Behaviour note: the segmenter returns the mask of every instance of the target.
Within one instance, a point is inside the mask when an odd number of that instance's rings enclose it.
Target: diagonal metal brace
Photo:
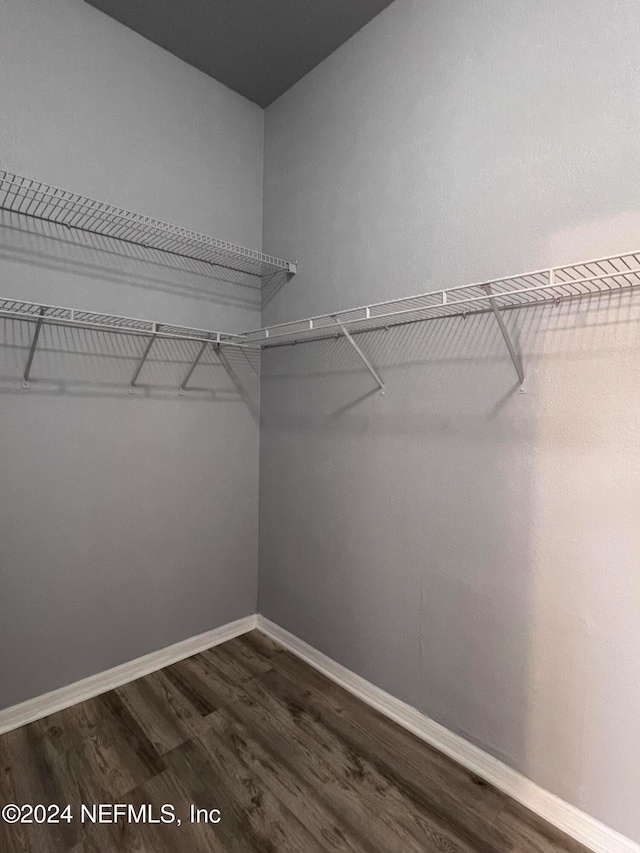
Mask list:
[[[352,336],[344,325],[336,315],[332,315],[334,320],[341,330],[347,340],[355,350],[357,354],[373,377],[376,382],[379,386],[381,394],[384,395],[385,389],[385,385],[381,378],[369,361]]]
[[[157,323],[153,325],[154,332],[148,342],[137,366],[131,381],[130,384],[131,389],[136,387],[137,380],[144,365],[151,349],[157,337],[157,333],[160,327]]]
[[[494,297],[491,296],[492,292],[491,285],[483,285],[484,289],[490,296],[489,303],[499,327],[501,333],[518,376],[520,385],[524,384],[525,376],[521,361],[516,351],[505,324],[500,310]]]
[[[40,307],[39,316],[31,344],[28,358],[23,375],[22,386],[24,388],[28,388],[30,373],[37,345],[43,323],[43,318],[45,309]]]
[[[206,340],[201,346],[184,379],[179,389],[179,394],[183,397],[187,389],[187,385],[192,375],[199,363],[206,349],[210,342]],[[219,342],[214,344],[215,346],[219,346]]]

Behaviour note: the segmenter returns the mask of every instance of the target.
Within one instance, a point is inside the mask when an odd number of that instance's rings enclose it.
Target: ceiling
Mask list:
[[[390,4],[393,0],[86,0],[91,4],[160,46],[263,107],[267,106]]]

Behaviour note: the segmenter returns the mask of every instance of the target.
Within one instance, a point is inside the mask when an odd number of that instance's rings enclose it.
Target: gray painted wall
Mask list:
[[[125,391],[145,342],[94,333],[45,328],[34,362],[32,389],[22,392],[19,383],[33,329],[4,320],[0,322],[0,709],[256,611],[257,586],[259,365],[235,353],[227,370],[210,354],[192,378],[196,393],[181,399],[176,392],[194,347],[158,343],[140,381],[149,389],[139,396]],[[0,7],[0,166],[89,195],[259,249],[261,244],[263,111],[79,0],[2,0]],[[5,215],[0,222],[1,295],[201,326],[234,330],[259,324],[259,294],[249,280],[202,265],[41,224],[36,235],[17,219]]]
[[[615,299],[514,314],[507,317],[527,370],[526,394],[513,393],[515,376],[491,317],[444,321],[360,336],[359,341],[389,385],[385,398],[372,393],[372,380],[342,340],[268,350],[263,354],[259,611],[350,668],[480,745],[553,792],[636,840],[640,840],[640,757],[636,735],[640,709],[640,533],[639,300]],[[264,245],[300,262],[300,274],[288,285],[266,293],[263,320],[275,322],[422,291],[635,248],[640,244],[638,66],[640,8],[636,1],[399,0],[266,111]]]

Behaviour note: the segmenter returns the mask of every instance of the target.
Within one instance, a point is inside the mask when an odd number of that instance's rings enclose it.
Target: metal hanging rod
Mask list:
[[[280,271],[296,274],[297,263],[242,247],[237,245],[99,201],[0,169],[0,208],[50,222],[206,262],[216,266],[230,268],[257,276]]]

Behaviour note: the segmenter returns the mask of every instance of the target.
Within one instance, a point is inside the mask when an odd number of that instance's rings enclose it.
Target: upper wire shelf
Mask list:
[[[296,263],[242,247],[234,244],[133,212],[0,169],[0,208],[6,210],[89,232],[136,244],[258,276],[281,271],[294,274],[297,270]]]
[[[462,316],[491,311],[499,311],[617,292],[640,285],[640,251],[636,251],[467,285],[454,287],[283,323],[247,332],[245,340],[266,347],[343,335],[345,328],[354,333],[440,318]]]

